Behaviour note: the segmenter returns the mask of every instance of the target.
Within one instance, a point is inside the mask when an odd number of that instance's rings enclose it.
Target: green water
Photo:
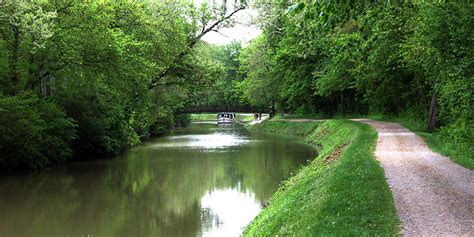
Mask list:
[[[299,167],[314,156],[314,150],[300,140],[290,137],[248,132],[245,128],[237,126],[222,127],[212,124],[194,124],[187,128],[175,130],[168,135],[147,142],[141,146],[134,148],[117,158],[68,164],[48,170],[34,173],[0,176],[0,237],[17,236],[238,236],[242,230],[258,213],[278,187],[281,181],[286,179]]]

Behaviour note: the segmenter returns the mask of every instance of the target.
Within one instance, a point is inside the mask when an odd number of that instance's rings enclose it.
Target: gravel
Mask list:
[[[394,196],[394,203],[402,225],[402,235],[407,236],[474,236],[474,171],[462,167],[454,163],[447,158],[432,151],[421,138],[398,124],[364,119],[355,120],[372,126],[378,131],[378,137],[375,155],[385,171],[385,176]]]

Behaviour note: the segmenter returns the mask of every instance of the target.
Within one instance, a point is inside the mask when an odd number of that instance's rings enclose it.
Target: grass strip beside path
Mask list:
[[[417,118],[413,115],[401,115],[397,116],[381,115],[380,114],[367,116],[366,115],[349,114],[345,115],[337,115],[332,117],[332,119],[337,118],[368,118],[376,120],[398,123],[421,137],[433,151],[447,157],[456,163],[466,168],[473,170],[474,168],[474,146],[470,145],[474,142],[470,141],[460,143],[454,139],[449,138],[438,131],[433,133],[427,130],[427,122]],[[286,119],[323,119],[328,117],[316,114],[291,114],[284,117],[276,116],[276,119],[283,121]]]
[[[309,122],[305,123],[278,121],[271,121],[251,127],[250,130],[276,132],[304,136],[308,142],[320,147],[319,154],[313,161],[298,171],[296,175],[286,181],[274,195],[269,204],[244,231],[244,236],[274,236],[278,235],[301,236],[326,235],[348,236],[357,235],[377,235],[388,236],[399,235],[399,220],[395,211],[390,190],[384,176],[383,170],[373,156],[377,135],[374,129],[367,125],[345,120],[330,120],[322,123]]]

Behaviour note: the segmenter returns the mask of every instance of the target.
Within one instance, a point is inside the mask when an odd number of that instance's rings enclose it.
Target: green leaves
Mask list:
[[[2,4],[0,11],[0,76],[1,92],[12,96],[30,90],[29,97],[40,97],[45,100],[51,100],[77,122],[77,135],[72,147],[77,155],[114,154],[129,146],[136,145],[143,138],[174,126],[179,119],[175,120],[175,112],[206,90],[223,74],[223,66],[215,61],[214,53],[206,54],[206,45],[195,51],[191,49],[196,45],[201,45],[202,30],[215,21],[228,22],[226,9],[216,4],[196,6],[183,1],[167,2],[153,1],[133,2],[50,2],[41,1],[37,2],[14,2]],[[28,123],[37,126],[30,129],[33,135],[37,129],[43,131],[48,124],[36,122],[33,115],[38,114],[38,102],[18,110],[31,113],[32,119]],[[150,82],[163,71],[168,71],[153,88],[150,87]],[[52,128],[46,134],[62,136],[51,123]],[[14,123],[14,117],[5,116],[6,122]],[[49,164],[48,157],[44,156],[41,164]],[[239,1],[235,7],[245,6],[245,1]],[[61,121],[50,119],[60,128]],[[12,146],[21,145],[21,140],[16,140]],[[39,157],[31,152],[26,157]],[[48,113],[53,113],[47,105]],[[51,143],[57,143],[55,139],[51,139]]]
[[[141,138],[149,136],[151,128],[158,131],[174,126],[174,112],[193,106],[256,106],[265,109],[275,105],[281,110],[317,113],[402,113],[407,110],[414,111],[422,118],[427,114],[428,102],[436,90],[439,106],[439,121],[448,136],[473,137],[470,133],[454,129],[452,124],[473,124],[472,92],[473,58],[473,5],[454,3],[427,4],[421,3],[389,3],[318,1],[282,2],[278,4],[256,3],[261,14],[258,23],[264,33],[243,49],[239,43],[217,48],[206,44],[199,40],[205,33],[233,23],[230,13],[247,6],[247,1],[235,1],[235,9],[210,3],[197,6],[183,1],[165,2],[156,1],[144,2],[5,2],[0,9],[0,73],[1,93],[14,97],[24,91],[31,91],[44,100],[53,100],[78,123],[76,149],[87,143],[91,152],[114,153],[125,147],[137,144]],[[33,132],[44,124],[36,121],[40,105],[35,102],[19,110],[30,114]]]
[[[416,110],[420,120],[426,120],[431,96],[437,91],[439,104],[438,115],[439,123],[447,126],[456,120],[473,121],[472,113],[468,112],[473,95],[463,88],[470,88],[473,73],[472,44],[473,35],[472,18],[474,8],[472,4],[449,3],[391,3],[375,4],[368,2],[353,2],[315,1],[294,2],[289,7],[287,2],[276,5],[261,5],[261,21],[264,34],[247,48],[242,69],[247,75],[240,88],[244,96],[252,103],[257,103],[256,95],[263,98],[267,87],[280,102],[280,108],[292,111],[322,112],[330,114],[351,112],[397,114]],[[463,134],[456,132],[460,136],[468,136]]]
[[[303,11],[305,7],[305,3],[300,2],[300,3],[293,4],[293,5],[288,8],[285,12],[286,15],[291,15],[298,14],[302,11]]]
[[[56,104],[50,102],[42,101],[30,92],[12,97],[0,96],[0,168],[14,168],[20,166],[28,168],[40,168],[48,165],[66,160],[71,154],[70,143],[75,137],[75,125]]]

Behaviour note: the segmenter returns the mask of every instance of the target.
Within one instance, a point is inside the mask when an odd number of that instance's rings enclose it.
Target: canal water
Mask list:
[[[239,125],[223,126],[212,124],[198,123],[183,129],[177,129],[162,137],[148,141],[141,146],[132,149],[116,158],[66,164],[52,169],[35,173],[0,176],[0,237],[19,236],[198,236],[239,236],[246,225],[256,216],[283,181],[315,155],[314,149],[298,138],[251,132]]]

